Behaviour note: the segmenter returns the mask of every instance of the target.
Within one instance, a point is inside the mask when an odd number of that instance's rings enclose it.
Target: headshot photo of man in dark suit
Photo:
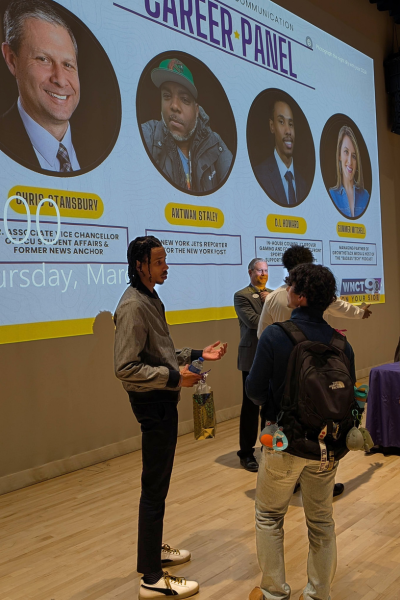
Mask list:
[[[74,35],[69,26],[53,7],[51,3],[44,0],[11,0],[4,14],[4,41],[2,45],[2,53],[8,69],[15,78],[18,90],[18,99],[0,118],[0,148],[16,161],[35,170],[69,174],[85,167],[84,160],[79,151],[79,145],[70,126],[70,119],[80,101],[80,84],[78,72],[78,48]]]
[[[302,202],[308,194],[309,188],[302,174],[297,167],[294,158],[294,152],[296,141],[295,122],[291,106],[285,100],[277,99],[271,103],[269,119],[269,128],[275,142],[273,154],[269,156],[260,164],[254,167],[254,171],[259,183],[269,197],[276,203],[284,207],[294,207]]]

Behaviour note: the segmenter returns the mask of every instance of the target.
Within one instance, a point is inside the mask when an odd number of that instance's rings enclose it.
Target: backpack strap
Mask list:
[[[294,345],[308,340],[308,339],[300,328],[292,320],[288,320],[284,322],[275,322],[274,324],[278,326],[285,331],[285,332],[291,340]],[[347,341],[346,337],[334,330],[332,337],[329,343],[336,348],[345,353]]]
[[[294,345],[308,340],[308,339],[299,327],[291,320],[288,320],[284,322],[275,322],[274,324],[278,326],[283,329]]]
[[[332,337],[330,341],[330,345],[331,345],[345,353],[346,347],[346,341],[347,343],[346,337],[334,330],[333,333]]]

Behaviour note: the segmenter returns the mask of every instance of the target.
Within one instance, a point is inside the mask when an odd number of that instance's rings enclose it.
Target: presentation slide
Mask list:
[[[170,267],[168,281],[158,291],[167,308],[167,321],[172,324],[234,318],[233,293],[248,283],[247,265],[254,256],[266,259],[270,267],[268,287],[275,288],[283,282],[282,254],[293,242],[311,247],[316,261],[329,267],[336,277],[339,297],[356,304],[385,302],[373,59],[267,0],[73,0],[0,0],[0,16],[3,22],[0,73],[0,343],[89,334],[100,311],[113,312],[127,284],[126,250],[130,240],[145,234],[157,236],[165,246]]]

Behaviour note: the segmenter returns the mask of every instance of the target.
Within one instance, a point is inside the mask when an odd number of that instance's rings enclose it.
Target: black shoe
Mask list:
[[[366,456],[378,453],[384,453],[384,449],[380,446],[379,445],[371,448],[370,449],[367,453],[366,451],[365,454]]]
[[[333,493],[333,498],[342,494],[344,490],[344,484],[340,483],[335,483]]]
[[[397,447],[384,447],[383,450],[383,454],[386,458],[386,456],[397,455],[397,456],[400,455],[400,449]]]
[[[240,458],[240,463],[242,467],[248,471],[253,472],[258,472],[259,465],[258,464],[254,456],[249,456],[244,458]]]

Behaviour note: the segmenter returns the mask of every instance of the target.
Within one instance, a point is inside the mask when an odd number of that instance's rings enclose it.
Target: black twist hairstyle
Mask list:
[[[136,238],[130,242],[127,253],[128,267],[128,275],[131,285],[135,288],[140,280],[139,272],[142,272],[142,265],[145,261],[149,266],[150,280],[151,281],[150,265],[151,259],[151,252],[152,248],[162,247],[160,240],[153,236],[144,236]],[[135,264],[139,261],[139,267]]]
[[[304,295],[307,300],[307,306],[321,311],[325,311],[331,303],[336,300],[336,283],[334,275],[329,268],[319,265],[308,263],[310,264],[301,264],[293,268],[289,273],[285,280],[286,285],[294,287],[294,293]]]
[[[283,265],[289,273],[294,267],[300,264],[309,263],[314,263],[314,257],[311,251],[308,247],[297,244],[293,244],[283,253],[282,259]]]

